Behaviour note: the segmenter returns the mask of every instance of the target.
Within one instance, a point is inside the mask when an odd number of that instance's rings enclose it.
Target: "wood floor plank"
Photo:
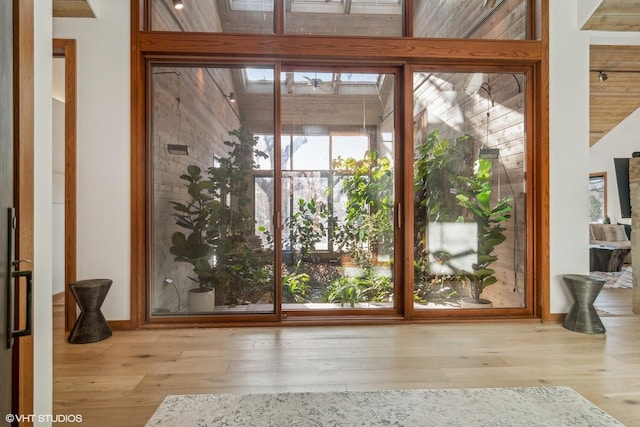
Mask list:
[[[141,375],[101,375],[99,371],[95,375],[67,376],[54,378],[54,390],[61,391],[130,391],[145,377]]]

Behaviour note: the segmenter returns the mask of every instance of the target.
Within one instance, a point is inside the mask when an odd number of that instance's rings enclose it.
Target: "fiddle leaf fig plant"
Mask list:
[[[442,292],[445,283],[453,281],[457,282],[461,279],[454,274],[442,273],[440,269],[432,268],[435,264],[445,265],[454,273],[457,267],[452,267],[448,261],[468,255],[466,253],[456,254],[446,254],[442,251],[429,249],[429,227],[437,223],[454,222],[467,211],[457,200],[456,195],[461,184],[459,177],[469,175],[471,171],[471,161],[473,142],[471,135],[465,134],[451,140],[444,137],[437,128],[418,141],[414,156],[414,297],[424,303],[434,300],[441,301],[443,293],[453,300],[458,295],[454,292]]]
[[[199,283],[200,287],[215,287],[219,295],[224,295],[232,283],[241,287],[249,288],[257,286],[256,281],[267,280],[263,267],[256,264],[252,255],[253,247],[252,240],[255,224],[252,214],[252,199],[250,189],[252,171],[256,166],[256,157],[267,157],[267,154],[257,149],[258,139],[245,128],[229,131],[230,139],[222,142],[229,150],[227,155],[219,159],[219,164],[207,169],[205,174],[198,165],[188,165],[186,174],[179,177],[184,183],[189,197],[185,203],[171,202],[175,212],[174,217],[176,224],[186,231],[177,231],[173,233],[170,251],[175,257],[175,261],[190,263],[197,278],[191,278]]]
[[[474,164],[474,174],[469,177],[459,177],[464,184],[463,190],[456,197],[459,204],[468,209],[477,226],[478,233],[477,238],[477,262],[472,265],[473,271],[466,276],[472,281],[471,292],[473,300],[480,303],[480,296],[485,288],[497,282],[495,271],[489,267],[499,258],[494,253],[495,248],[506,240],[505,229],[501,224],[511,216],[513,198],[509,195],[492,204],[491,200],[492,188],[490,180],[492,175],[492,161],[480,157]]]
[[[213,228],[212,223],[213,214],[218,209],[219,201],[215,200],[212,193],[214,187],[212,182],[204,178],[199,167],[195,165],[189,165],[186,173],[179,178],[185,183],[190,198],[186,203],[170,202],[177,213],[173,215],[177,225],[186,230],[186,234],[182,231],[177,231],[172,234],[170,253],[175,256],[174,261],[190,263],[193,267],[193,271],[198,278],[190,278],[198,283],[201,288],[206,288],[213,284],[216,274],[216,269],[211,265],[210,260],[214,254],[211,242]]]
[[[428,222],[447,222],[455,219],[460,210],[455,198],[455,194],[451,190],[459,185],[457,178],[463,171],[460,165],[464,165],[464,154],[460,148],[460,144],[464,144],[472,138],[468,134],[457,138],[452,142],[441,137],[438,129],[435,129],[427,135],[426,141],[418,146],[414,162],[414,189],[417,213],[416,218],[418,231],[425,231]]]

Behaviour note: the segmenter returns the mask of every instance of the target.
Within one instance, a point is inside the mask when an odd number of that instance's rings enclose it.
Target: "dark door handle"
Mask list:
[[[33,275],[32,271],[25,270],[21,271],[13,271],[23,262],[32,262],[29,260],[15,260],[14,253],[14,246],[16,223],[15,208],[8,208],[8,222],[7,226],[8,236],[6,286],[7,305],[6,314],[6,349],[12,348],[14,338],[31,335],[32,334],[33,316]],[[25,325],[25,329],[14,329],[16,320],[15,314],[16,294],[15,289],[20,280],[23,276],[26,280],[26,291],[25,298],[26,306],[25,310],[26,314]]]
[[[26,324],[24,329],[14,330],[11,331],[11,337],[14,338],[25,336],[28,336],[32,334],[33,302],[32,294],[33,292],[33,288],[32,271],[17,271],[12,273],[13,278],[26,277],[26,293],[25,297],[26,305]]]
[[[28,259],[23,259],[25,260],[14,260],[12,263],[14,268],[18,268],[21,263],[33,263],[33,261]]]

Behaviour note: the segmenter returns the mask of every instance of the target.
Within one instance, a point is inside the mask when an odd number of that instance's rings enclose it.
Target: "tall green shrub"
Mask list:
[[[334,161],[334,170],[345,172],[340,179],[342,183],[342,191],[347,194],[346,209],[346,214],[341,224],[337,224],[334,231],[334,242],[339,250],[343,250],[355,259],[361,267],[369,268],[372,264],[373,259],[379,250],[390,250],[393,240],[393,173],[391,159],[378,157],[377,151],[372,150],[367,152],[363,159],[349,158],[345,159],[339,158]]]

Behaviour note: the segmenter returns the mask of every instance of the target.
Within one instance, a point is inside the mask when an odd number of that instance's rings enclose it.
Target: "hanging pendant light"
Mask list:
[[[173,4],[175,9],[178,10],[180,10],[184,8],[184,5],[182,0],[173,0]]]

